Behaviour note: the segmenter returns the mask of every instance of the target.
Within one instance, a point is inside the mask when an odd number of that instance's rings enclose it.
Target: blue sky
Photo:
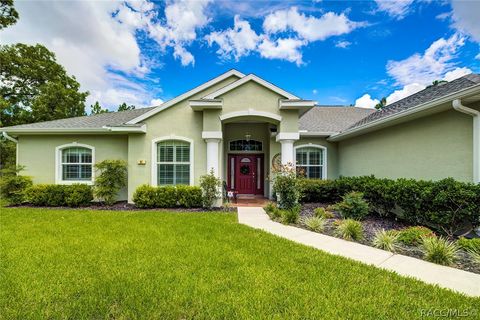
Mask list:
[[[96,100],[113,110],[123,100],[141,107],[161,103],[232,68],[248,73],[254,73],[303,98],[317,100],[319,104],[354,104],[360,107],[372,107],[380,98],[387,97],[388,104],[419,90],[438,78],[450,80],[471,72],[480,73],[480,26],[479,22],[480,2],[468,1],[341,1],[292,2],[250,1],[244,2],[222,1],[177,1],[162,2],[136,1],[93,1],[71,2],[27,1],[15,2],[21,16],[18,24],[0,32],[0,43],[24,42],[44,44],[57,54],[58,59],[70,73],[76,76],[84,90],[90,90],[89,104]]]

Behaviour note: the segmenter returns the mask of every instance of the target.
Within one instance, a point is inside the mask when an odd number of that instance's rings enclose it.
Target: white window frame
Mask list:
[[[177,140],[187,142],[190,144],[190,170],[189,185],[194,185],[194,141],[190,138],[173,135],[165,136],[156,138],[152,140],[151,147],[151,186],[158,186],[157,177],[157,170],[158,172],[157,163],[157,145],[159,142],[171,140]]]
[[[294,163],[296,168],[297,162],[297,158],[296,160],[297,154],[297,149],[306,148],[316,148],[321,149],[324,151],[322,153],[323,157],[322,176],[322,180],[326,180],[327,178],[327,160],[328,158],[327,153],[327,149],[325,146],[313,144],[314,143],[308,143],[310,144],[306,144],[295,146],[294,149]]]
[[[62,145],[56,147],[55,152],[55,184],[63,184],[67,185],[74,184],[84,184],[93,185],[95,178],[95,173],[94,166],[96,162],[95,159],[95,147],[85,144],[75,142],[70,143]],[[81,147],[86,148],[91,150],[92,156],[92,175],[90,180],[63,180],[63,175],[62,154],[64,149],[70,148],[71,147]]]

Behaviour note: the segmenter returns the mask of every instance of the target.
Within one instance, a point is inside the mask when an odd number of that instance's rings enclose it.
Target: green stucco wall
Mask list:
[[[18,138],[18,164],[25,166],[24,174],[32,177],[34,183],[55,184],[55,161],[56,147],[75,142],[88,145],[95,147],[95,162],[97,163],[107,159],[113,159],[128,160],[128,148],[127,143],[128,139],[126,135],[37,135],[25,136],[23,135]],[[119,200],[125,200],[127,196],[126,189],[119,194]]]
[[[458,180],[471,182],[473,178],[472,160],[473,154],[472,139],[472,117],[452,110],[450,110],[422,118],[342,141],[338,145],[339,167],[339,174],[345,176],[374,175],[378,177],[399,178],[431,179],[436,180],[448,177],[452,177]]]

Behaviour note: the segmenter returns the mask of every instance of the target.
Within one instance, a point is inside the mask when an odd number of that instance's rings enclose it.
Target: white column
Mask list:
[[[299,138],[299,133],[297,132],[282,132],[277,135],[276,140],[276,141],[281,143],[281,159],[282,165],[290,164],[294,166],[295,166],[294,159],[294,141],[298,140]]]
[[[207,144],[207,173],[208,175],[213,168],[214,174],[217,178],[219,175],[219,143],[222,139],[214,138],[207,138],[205,140]]]
[[[293,152],[294,148],[293,143],[294,145],[294,140],[280,140],[281,146],[281,161],[282,165],[284,165],[289,164],[294,165],[294,157]]]

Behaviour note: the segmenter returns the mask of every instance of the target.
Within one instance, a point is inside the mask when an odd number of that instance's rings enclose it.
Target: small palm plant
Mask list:
[[[376,232],[375,236],[373,240],[373,246],[380,249],[386,250],[391,252],[395,252],[398,247],[399,239],[398,241],[399,236],[398,232],[395,232],[395,230],[391,230],[387,231],[383,229],[381,230]]]
[[[456,243],[452,242],[445,238],[441,237],[432,237],[428,238],[424,238],[422,244],[422,252],[423,250],[425,260],[435,263],[443,265],[451,265],[456,260],[459,249],[458,245]]]
[[[324,218],[313,216],[314,217],[309,217],[305,218],[303,222],[307,227],[309,229],[316,232],[321,232],[324,230],[325,224],[325,218]]]
[[[350,219],[346,219],[344,220],[339,222],[336,230],[336,234],[346,240],[358,240],[356,241],[363,239],[364,235],[363,234],[363,228],[361,222],[356,220]]]

